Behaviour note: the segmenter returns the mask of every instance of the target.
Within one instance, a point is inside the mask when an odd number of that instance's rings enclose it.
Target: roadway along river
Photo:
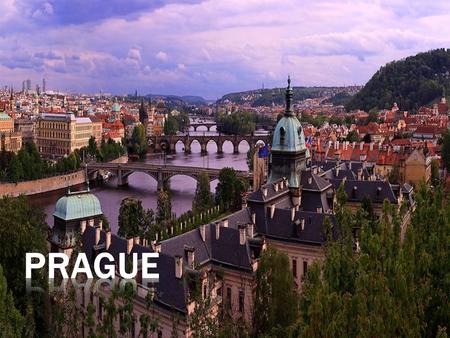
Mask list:
[[[143,207],[156,209],[157,200],[156,181],[151,177],[143,173],[136,172],[129,177],[129,187],[117,188],[115,178],[111,178],[108,182],[102,185],[91,188],[91,191],[99,198],[103,211],[110,223],[113,232],[117,232],[117,225],[120,202],[124,197],[134,197],[143,201]],[[218,155],[216,146],[212,141],[208,145],[208,155],[200,156],[200,144],[193,141],[190,155],[185,155],[183,151],[183,146],[179,143],[176,147],[176,154],[166,157],[166,163],[173,165],[181,165],[216,168],[231,167],[242,170],[247,170],[246,155],[249,148],[246,142],[241,142],[239,149],[239,154],[233,154],[233,145],[229,142],[224,143],[222,155]],[[191,209],[192,202],[195,192],[196,186],[196,182],[193,178],[186,176],[174,176],[171,180],[172,202],[172,211],[179,215],[186,211]],[[53,227],[53,216],[52,216],[57,199],[66,193],[61,191],[30,198],[34,204],[43,207],[47,217],[47,223]],[[159,154],[149,154],[145,161],[149,163],[163,163],[163,157]],[[211,190],[215,192],[216,181],[211,182]],[[191,132],[192,135],[196,134]]]

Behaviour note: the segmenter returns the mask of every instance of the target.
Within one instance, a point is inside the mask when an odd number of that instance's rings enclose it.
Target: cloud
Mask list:
[[[298,0],[208,0],[200,1],[140,0],[120,1],[81,0],[76,2],[67,0],[5,0],[0,2],[0,44],[0,78],[20,84],[25,72],[27,77],[38,79],[47,73],[50,85],[89,92],[101,89],[113,92],[147,91],[178,94],[198,94],[213,98],[232,91],[256,88],[264,81],[266,87],[284,85],[286,74],[291,74],[296,85],[330,85],[363,84],[384,63],[426,50],[450,46],[450,1],[438,0],[429,3],[417,0],[382,0],[376,1],[356,0],[344,2],[336,0],[302,0],[300,6]]]
[[[164,51],[158,51],[160,52],[156,53],[155,58],[159,60],[164,62],[168,60],[168,56],[167,53],[163,52]]]

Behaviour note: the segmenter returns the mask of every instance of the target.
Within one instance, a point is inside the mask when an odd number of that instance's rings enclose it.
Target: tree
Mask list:
[[[431,165],[431,184],[436,187],[437,186],[441,183],[440,175],[439,170],[439,161],[437,160],[432,160]]]
[[[37,252],[41,253],[45,256],[47,253],[47,233],[48,227],[45,221],[45,216],[41,209],[33,207],[29,204],[26,197],[13,198],[9,197],[5,197],[0,200],[0,264],[3,268],[3,273],[5,277],[9,288],[14,298],[16,307],[20,310],[21,314],[27,317],[26,326],[25,330],[36,332],[36,336],[45,336],[48,332],[47,321],[50,311],[48,304],[48,275],[45,268],[33,271],[33,275],[31,281],[33,287],[39,287],[45,292],[33,292],[29,294],[26,293],[25,263],[26,252]]]
[[[281,337],[287,337],[298,315],[298,297],[294,288],[294,281],[288,257],[285,253],[281,252],[274,248],[270,247],[262,254],[256,274],[256,284],[254,300],[253,327],[255,336],[261,336],[263,335]]]
[[[350,142],[359,142],[359,137],[357,132],[355,131],[357,130],[354,130],[350,131],[347,135],[346,140]]]
[[[94,136],[91,136],[88,142],[87,153],[93,157],[96,157],[97,155],[97,144]]]
[[[399,184],[401,180],[400,168],[399,167],[396,163],[393,167],[393,169],[389,172],[388,177],[388,181],[392,184]]]
[[[254,159],[253,159],[255,151],[255,147],[251,146],[247,152],[247,155],[246,160],[249,171],[253,171],[253,163]]]
[[[164,134],[167,135],[174,135],[178,132],[179,128],[178,122],[176,118],[170,114],[168,114],[168,116],[165,122],[164,123]]]
[[[225,207],[231,210],[237,210],[241,208],[242,202],[242,198],[241,194],[248,190],[248,183],[242,179],[239,179],[236,175],[236,171],[232,168],[226,167],[220,170],[219,177],[219,182],[216,188],[216,203]]]
[[[3,273],[3,269],[0,264],[0,332],[2,333],[2,337],[21,337],[24,327],[25,322],[25,318],[21,314],[19,310],[15,307],[14,300],[12,293],[8,289],[7,282],[5,277]]]
[[[170,195],[168,191],[164,189],[162,189],[158,191],[157,207],[157,214],[156,219],[159,224],[163,223],[167,223],[171,218],[172,217],[171,200]]]
[[[155,232],[155,218],[153,210],[144,210],[141,201],[130,197],[127,197],[122,200],[119,213],[118,227],[119,225],[118,235],[125,238],[138,236],[144,238],[148,238]]]
[[[445,133],[442,136],[442,157],[444,164],[445,168],[446,168],[448,173],[450,173],[450,129],[447,129]]]
[[[13,182],[17,183],[18,182],[24,178],[24,172],[22,164],[18,156],[17,155],[13,155],[11,159],[9,171],[9,179]]]
[[[210,189],[210,182],[209,177],[207,173],[201,173],[198,178],[196,190],[194,199],[192,205],[192,210],[195,212],[202,212],[209,209],[213,206],[214,202]]]
[[[133,130],[131,138],[128,142],[128,151],[130,154],[134,154],[140,156],[138,157],[143,157],[147,152],[148,146],[146,136],[145,126],[141,124],[135,126]]]

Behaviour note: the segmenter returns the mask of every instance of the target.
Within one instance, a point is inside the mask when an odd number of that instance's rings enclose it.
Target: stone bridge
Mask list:
[[[123,186],[128,184],[128,177],[135,172],[143,172],[154,178],[157,182],[157,186],[158,190],[162,189],[165,182],[175,175],[183,175],[191,177],[197,181],[201,173],[207,173],[211,182],[219,177],[220,169],[196,167],[183,166],[163,165],[133,162],[131,163],[98,163],[94,162],[82,166],[86,169],[89,179],[96,179],[99,171],[107,171],[113,173],[117,178],[117,186]],[[236,176],[251,179],[251,175],[249,172],[245,171],[236,170]]]
[[[189,127],[192,128],[193,128],[194,131],[197,131],[197,128],[203,126],[207,128],[207,131],[210,131],[211,128],[215,126],[216,126],[216,122],[212,121],[207,121],[203,122],[194,122],[190,123]]]
[[[239,153],[239,144],[246,141],[250,148],[251,147],[255,146],[258,141],[262,141],[267,144],[270,140],[269,135],[227,135],[223,134],[211,135],[192,135],[187,134],[183,135],[157,136],[151,136],[148,138],[150,149],[154,152],[166,151],[168,153],[175,153],[175,147],[178,142],[182,142],[185,153],[189,154],[191,151],[191,146],[193,141],[197,141],[200,145],[202,154],[207,154],[207,144],[211,141],[215,143],[217,147],[217,153],[223,153],[223,146],[224,142],[229,141],[233,144],[233,153]]]

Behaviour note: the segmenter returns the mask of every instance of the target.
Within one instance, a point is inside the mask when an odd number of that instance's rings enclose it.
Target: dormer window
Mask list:
[[[285,143],[286,132],[284,127],[281,127],[280,130],[280,145],[284,145]]]

